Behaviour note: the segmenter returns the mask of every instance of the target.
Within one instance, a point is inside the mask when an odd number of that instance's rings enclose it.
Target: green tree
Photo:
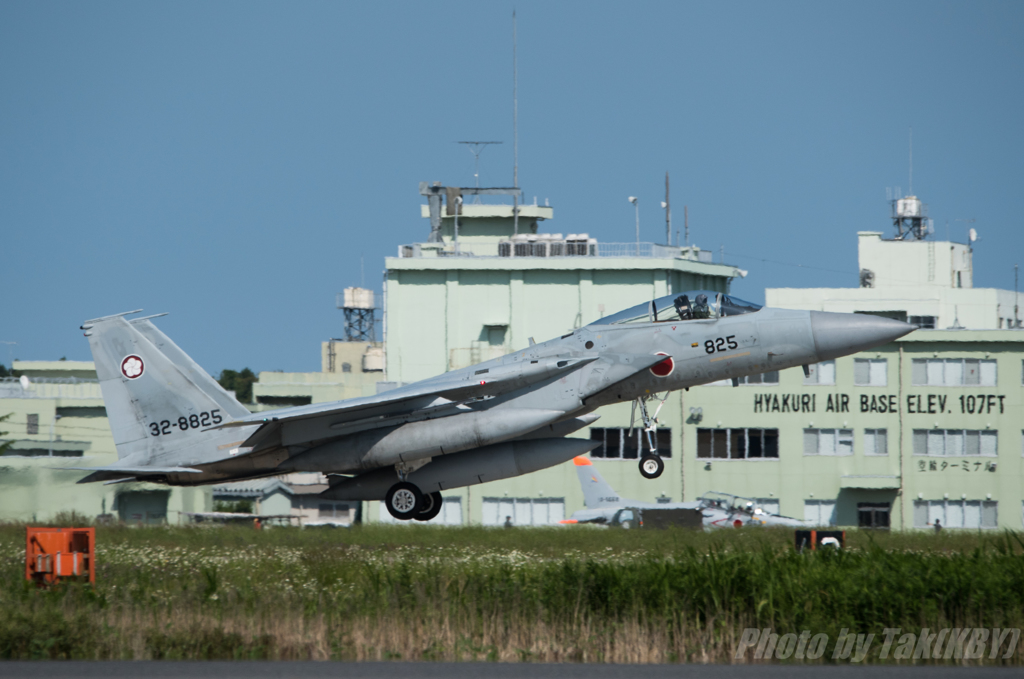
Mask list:
[[[218,379],[218,383],[225,389],[230,391],[234,391],[238,400],[243,403],[252,403],[252,384],[258,381],[257,376],[248,368],[244,368],[243,370],[237,371],[226,369],[222,370]]]

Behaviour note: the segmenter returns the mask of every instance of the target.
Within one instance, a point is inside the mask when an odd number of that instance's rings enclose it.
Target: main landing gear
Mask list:
[[[648,451],[642,455],[639,464],[639,471],[644,478],[651,479],[657,478],[664,472],[664,463],[658,454],[655,439],[657,428],[657,416],[665,402],[663,398],[652,418],[648,413],[645,399],[641,397],[636,399],[631,416],[631,430],[633,424],[632,420],[635,413],[636,406],[639,405],[640,411],[648,446]]]
[[[436,517],[442,509],[443,501],[440,491],[425,494],[415,485],[407,481],[400,481],[392,486],[388,491],[384,500],[386,508],[394,518],[402,521],[409,520],[428,521]]]

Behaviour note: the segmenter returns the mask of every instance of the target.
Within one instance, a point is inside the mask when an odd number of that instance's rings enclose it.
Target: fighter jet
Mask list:
[[[151,317],[128,319],[132,312],[87,321],[82,327],[89,339],[119,459],[115,465],[95,468],[80,482],[136,480],[187,486],[299,472],[323,472],[331,480],[323,498],[349,501],[382,500],[395,519],[429,520],[441,510],[441,491],[517,476],[565,462],[596,447],[596,442],[565,436],[594,422],[602,405],[632,401],[642,419],[649,448],[639,461],[641,475],[656,479],[665,467],[654,444],[657,420],[648,413],[647,403],[657,394],[729,378],[813,364],[884,344],[912,331],[916,326],[875,316],[763,308],[722,292],[679,293],[654,299],[542,343],[535,343],[502,357],[368,397],[251,413],[154,325]]]
[[[618,494],[596,469],[589,458],[580,456],[573,459],[584,497],[585,509],[574,512],[569,519],[563,520],[562,524],[593,524],[629,527],[627,522],[636,521],[636,510],[660,510],[683,509],[700,510],[705,530],[727,527],[739,527],[751,525],[799,527],[808,527],[807,522],[769,513],[762,508],[757,500],[714,491],[705,494],[694,502],[654,503],[623,498]]]

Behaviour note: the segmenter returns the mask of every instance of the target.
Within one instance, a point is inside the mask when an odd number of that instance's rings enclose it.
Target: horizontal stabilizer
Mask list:
[[[53,467],[52,469],[75,471],[88,471],[93,472],[77,482],[86,483],[128,478],[152,476],[157,475],[203,473],[198,469],[182,467],[117,466],[109,467]]]

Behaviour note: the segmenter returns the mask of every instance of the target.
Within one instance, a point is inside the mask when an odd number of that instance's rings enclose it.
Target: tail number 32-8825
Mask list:
[[[219,409],[214,409],[208,412],[202,412],[185,416],[181,416],[175,420],[163,420],[159,422],[151,422],[148,426],[152,437],[171,434],[173,429],[177,429],[182,432],[191,429],[196,429],[213,425],[220,424],[223,420]]]

